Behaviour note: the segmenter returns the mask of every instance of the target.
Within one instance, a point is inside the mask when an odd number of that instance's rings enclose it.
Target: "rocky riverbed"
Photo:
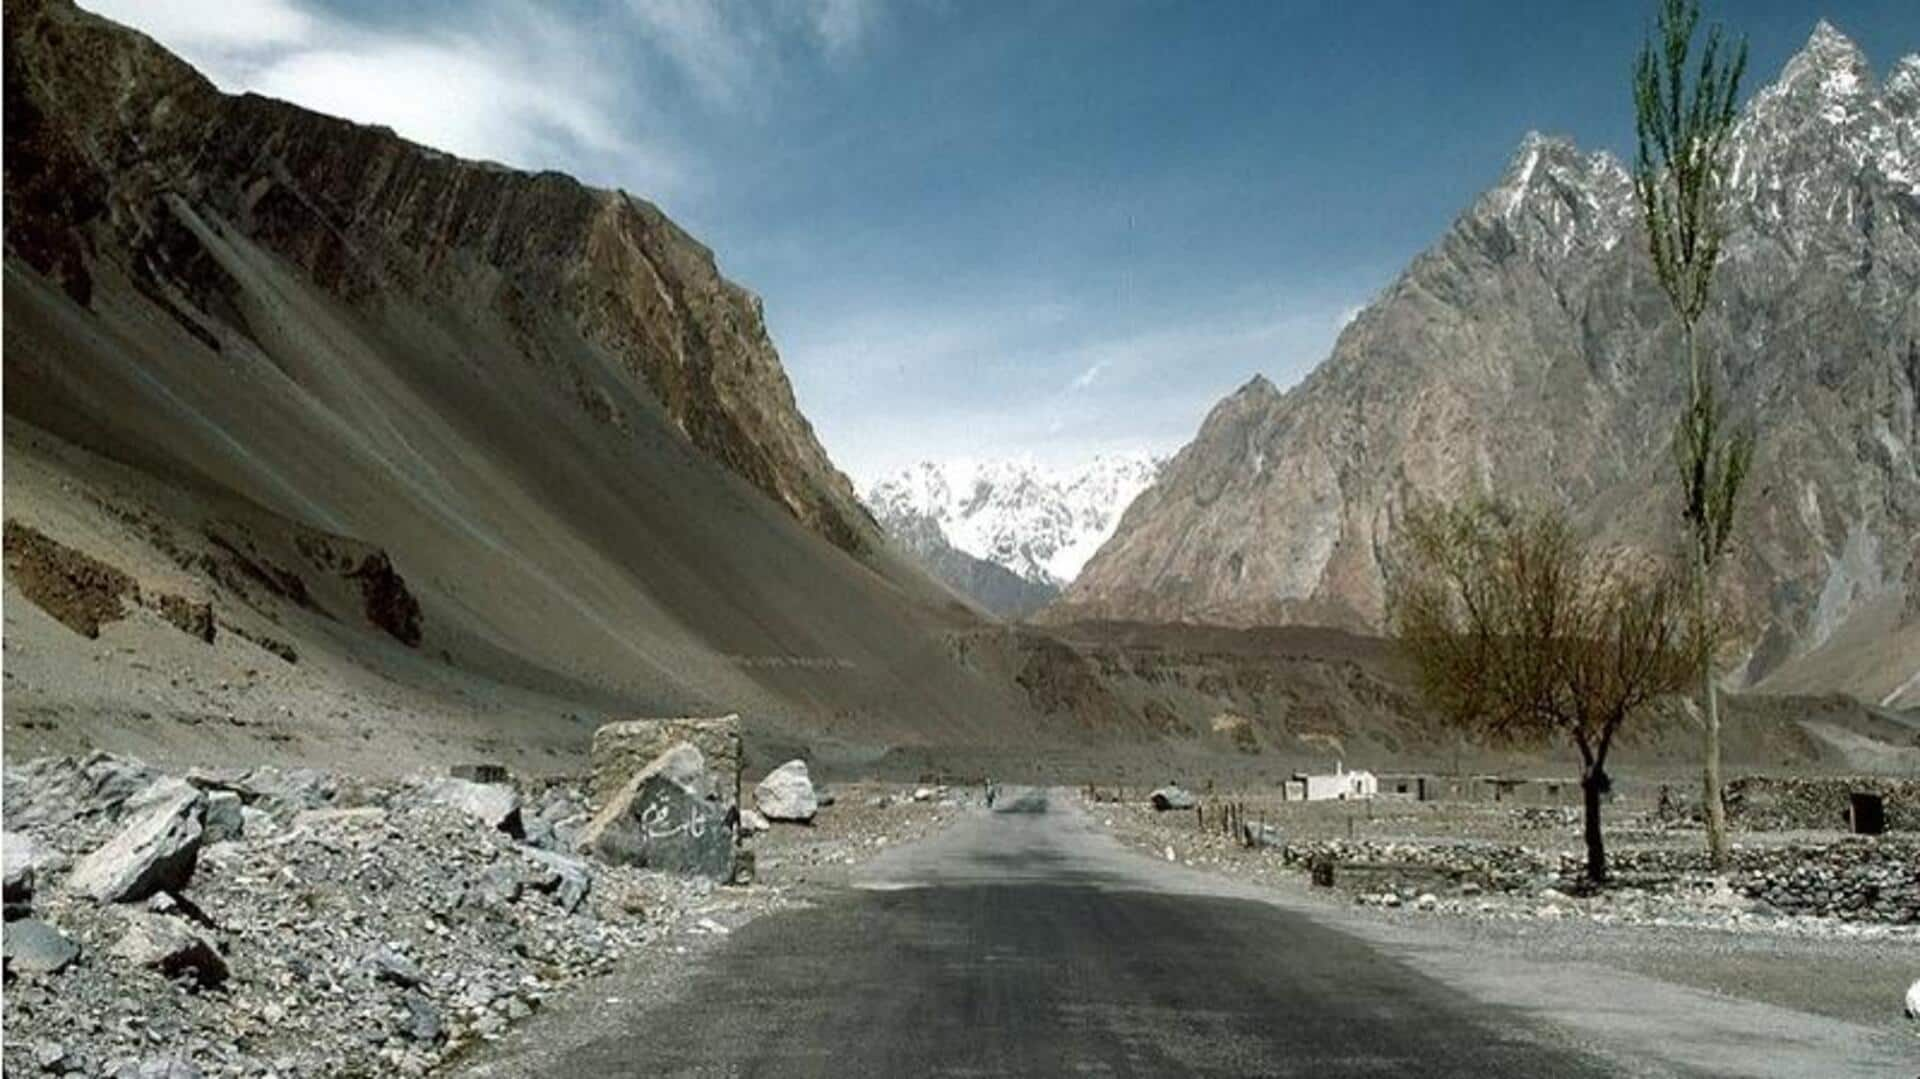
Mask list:
[[[433,777],[375,782],[310,770],[224,770],[165,775],[136,761],[99,754],[10,765],[6,773],[6,1072],[117,1077],[421,1075],[466,1056],[540,1010],[552,998],[640,955],[677,953],[686,940],[722,936],[747,920],[799,900],[811,881],[829,881],[886,844],[925,833],[956,809],[957,795],[852,787],[827,793],[812,825],[776,825],[746,841],[757,857],[757,883],[735,886],[583,859],[571,853],[571,838],[585,823],[585,777],[515,785]]]

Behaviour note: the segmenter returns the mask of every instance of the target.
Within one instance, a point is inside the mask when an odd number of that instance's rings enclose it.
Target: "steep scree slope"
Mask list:
[[[93,559],[211,603],[214,621],[246,631],[216,634],[205,664],[165,637],[166,670],[155,670],[137,611],[90,641],[41,615],[8,580],[8,652],[8,704],[9,752],[117,742],[159,758],[170,743],[151,702],[218,668],[218,685],[287,663],[366,690],[281,722],[299,703],[170,697],[165,710],[187,728],[216,715],[240,729],[202,741],[243,757],[253,736],[283,747],[310,734],[443,756],[462,738],[484,746],[584,747],[576,704],[594,712],[734,709],[806,730],[905,740],[975,739],[1028,731],[1018,689],[990,683],[950,661],[941,634],[978,618],[890,551],[798,411],[753,296],[720,277],[711,254],[644,201],[549,173],[529,174],[446,156],[394,136],[255,96],[228,97],[149,39],[58,0],[10,0],[5,10],[5,387],[9,517]],[[242,534],[272,538],[272,558],[214,542]],[[313,602],[319,584],[365,592],[364,604]],[[342,550],[370,560],[344,569],[319,552]],[[271,708],[277,730],[249,727]]]

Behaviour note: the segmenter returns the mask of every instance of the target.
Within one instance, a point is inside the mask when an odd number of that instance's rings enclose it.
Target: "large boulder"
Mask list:
[[[1152,792],[1150,796],[1151,804],[1156,811],[1163,811],[1192,809],[1197,804],[1193,795],[1176,784],[1170,784]]]
[[[116,836],[77,862],[66,881],[68,889],[87,894],[99,902],[131,902],[147,898],[158,891],[183,889],[194,870],[203,837],[204,796],[195,788],[181,783],[132,819]]]
[[[796,759],[782,764],[762,780],[755,789],[755,804],[761,814],[771,821],[807,822],[812,820],[818,809],[818,801],[805,761]]]
[[[486,784],[451,777],[431,780],[421,792],[430,801],[456,809],[486,825],[518,838],[524,835],[519,796],[513,787],[503,784]]]
[[[36,975],[57,973],[77,959],[80,953],[79,946],[54,927],[38,919],[24,918],[6,924],[0,935],[0,960],[8,974],[17,975]]]
[[[610,864],[635,866],[722,881],[732,873],[733,839],[722,807],[700,796],[661,770],[648,769],[633,778],[582,830],[576,841],[578,849]]]
[[[740,721],[736,714],[719,717],[689,717],[625,720],[603,725],[595,732],[591,752],[592,774],[588,802],[596,810],[603,808],[639,774],[677,743],[687,742],[700,752],[710,775],[714,793],[726,807],[738,802],[742,761]]]
[[[6,831],[0,843],[0,867],[4,872],[4,904],[8,919],[24,914],[30,907],[34,892],[44,870],[53,860],[52,855],[30,837],[21,833]]]
[[[228,965],[213,944],[191,927],[173,918],[136,911],[130,916],[127,930],[108,951],[109,955],[159,972],[170,979],[189,975],[202,988],[220,985],[228,976]]]

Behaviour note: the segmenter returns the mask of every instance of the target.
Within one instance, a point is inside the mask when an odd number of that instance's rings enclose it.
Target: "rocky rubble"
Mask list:
[[[584,822],[584,784],[559,782],[528,789],[441,779],[374,782],[310,771],[195,771],[169,777],[134,761],[99,754],[9,766],[5,779],[7,891],[5,1069],[8,1074],[297,1076],[420,1074],[532,1013],[559,987],[606,969],[623,954],[698,923],[717,899],[713,882],[585,861],[564,848]],[[503,826],[508,815],[519,817],[530,843]],[[750,904],[776,901],[757,892],[731,897]]]
[[[1516,843],[1455,839],[1293,839],[1275,848],[1270,835],[1253,846],[1167,818],[1147,805],[1098,807],[1119,835],[1157,856],[1164,850],[1188,864],[1248,876],[1302,881],[1310,871],[1330,867],[1335,890],[1364,905],[1496,918],[1586,918],[1602,924],[1694,925],[1723,929],[1760,929],[1797,935],[1891,937],[1920,942],[1920,838],[1899,835],[1736,845],[1732,870],[1723,877],[1711,873],[1698,846],[1616,846],[1610,851],[1611,883],[1597,892],[1583,884],[1583,855]]]

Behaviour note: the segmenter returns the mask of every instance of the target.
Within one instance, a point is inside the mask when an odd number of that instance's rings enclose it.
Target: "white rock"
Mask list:
[[[204,798],[198,790],[182,783],[153,802],[108,842],[80,860],[66,879],[67,887],[102,902],[129,902],[143,899],[161,890],[176,890],[184,886],[194,870],[203,835],[202,820]]]
[[[483,784],[455,778],[442,778],[431,781],[422,791],[432,801],[461,811],[490,827],[518,836],[522,834],[519,798],[513,787],[503,784]]]
[[[818,809],[817,797],[804,761],[796,759],[783,764],[767,776],[755,789],[755,803],[761,813],[771,821],[811,821]]]
[[[740,830],[747,834],[755,834],[769,830],[770,824],[767,818],[759,812],[753,809],[743,809],[740,815]]]
[[[1920,1021],[1920,979],[1916,979],[1907,991],[1905,999],[1905,1012],[1908,1018]]]

